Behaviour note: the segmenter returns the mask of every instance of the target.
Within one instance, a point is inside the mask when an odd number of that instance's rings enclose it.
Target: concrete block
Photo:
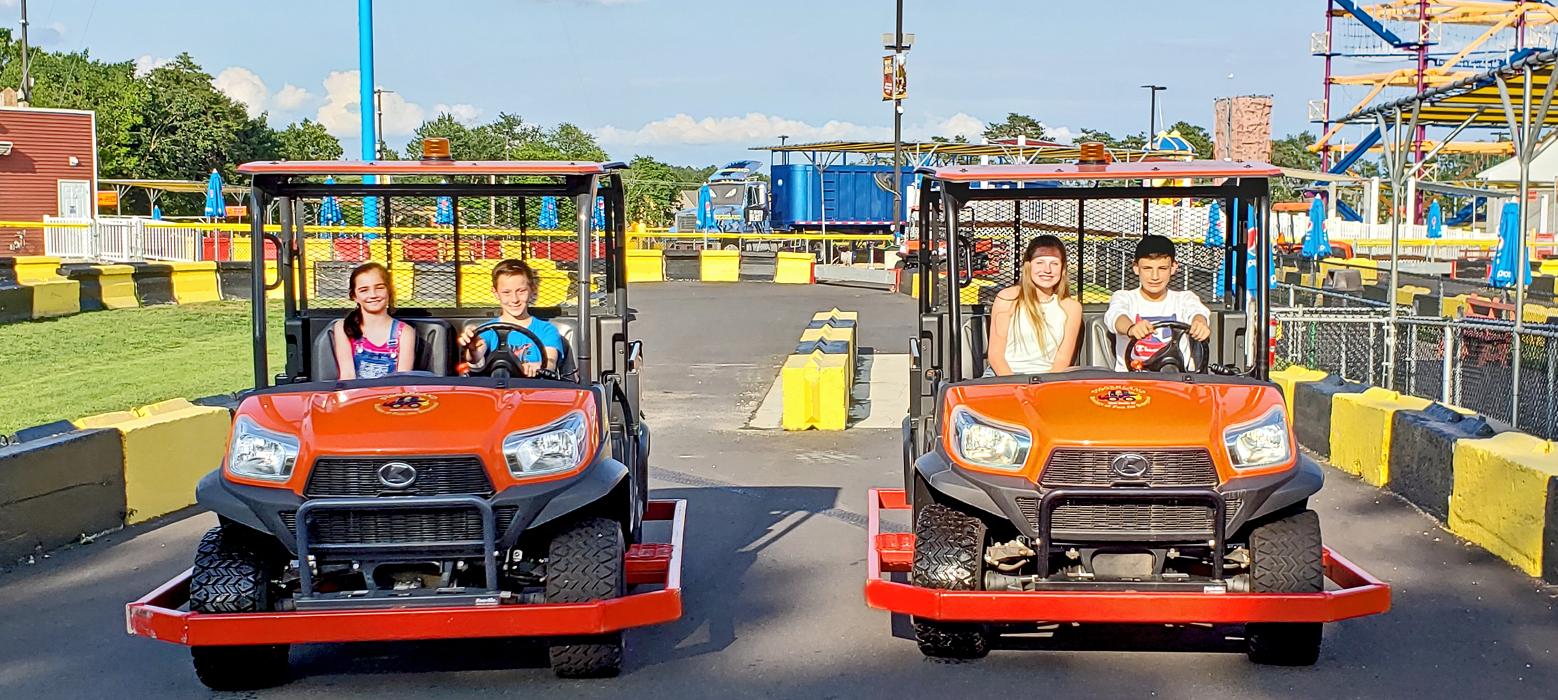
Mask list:
[[[0,561],[9,562],[40,549],[47,550],[75,541],[83,534],[94,534],[122,526],[126,509],[122,445],[117,431],[100,429],[61,433],[0,449]]]

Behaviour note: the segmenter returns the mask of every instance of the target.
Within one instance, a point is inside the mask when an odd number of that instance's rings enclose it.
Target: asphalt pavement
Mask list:
[[[1235,628],[1063,627],[1048,635],[1024,637],[978,662],[948,663],[923,659],[901,622],[863,605],[866,490],[902,480],[897,430],[785,433],[744,427],[811,314],[832,306],[861,312],[860,345],[901,353],[915,321],[908,297],[845,287],[670,283],[634,287],[635,333],[646,343],[645,411],[654,431],[652,484],[655,496],[689,501],[683,618],[667,625],[628,632],[625,672],[610,680],[560,681],[546,668],[544,648],[527,641],[472,641],[302,646],[293,649],[294,681],[253,695],[266,698],[376,697],[781,698],[1153,697],[1166,698],[1558,698],[1558,594],[1456,538],[1401,501],[1332,470],[1313,507],[1320,512],[1327,543],[1395,587],[1394,609],[1385,615],[1327,625],[1320,663],[1310,668],[1259,667],[1246,661]],[[122,606],[188,566],[196,540],[215,520],[204,514],[116,533],[0,575],[0,697],[81,698],[197,697],[209,694],[194,677],[185,648],[126,636]]]

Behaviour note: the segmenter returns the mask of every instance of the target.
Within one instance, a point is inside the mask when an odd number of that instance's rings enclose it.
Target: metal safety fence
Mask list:
[[[1351,381],[1361,382],[1468,409],[1507,423],[1523,431],[1550,439],[1558,439],[1558,327],[1545,325],[1517,325],[1508,321],[1401,316],[1392,321],[1387,309],[1276,309],[1279,331],[1276,340],[1277,367],[1297,365],[1323,370]]]

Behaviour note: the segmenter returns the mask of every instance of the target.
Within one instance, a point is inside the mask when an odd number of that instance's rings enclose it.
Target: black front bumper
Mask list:
[[[300,512],[314,511],[323,516],[338,513],[361,513],[358,524],[376,525],[374,518],[393,515],[395,511],[413,510],[440,513],[444,520],[425,524],[422,529],[405,530],[402,537],[364,537],[363,547],[352,548],[352,530],[344,528],[328,542],[332,559],[350,559],[352,554],[371,553],[382,562],[386,553],[393,553],[397,559],[420,560],[444,558],[440,553],[450,545],[479,539],[490,518],[496,546],[503,551],[512,548],[526,530],[545,524],[597,502],[611,494],[628,475],[625,465],[612,458],[599,456],[579,474],[570,478],[511,486],[487,498],[476,496],[389,496],[374,498],[304,498],[286,489],[251,486],[226,481],[219,470],[206,475],[197,485],[197,504],[221,516],[276,537],[295,556],[300,553]],[[458,531],[441,535],[441,523],[456,523]],[[428,543],[429,547],[416,548],[418,541]]]

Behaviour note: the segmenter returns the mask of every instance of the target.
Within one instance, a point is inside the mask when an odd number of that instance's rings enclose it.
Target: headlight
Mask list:
[[[1230,428],[1225,433],[1225,442],[1231,463],[1237,469],[1246,469],[1276,465],[1287,462],[1292,454],[1288,437],[1289,433],[1282,408],[1276,408],[1255,422]]]
[[[227,468],[230,473],[238,476],[275,481],[285,481],[291,476],[299,451],[299,443],[296,437],[262,429],[250,418],[242,415],[235,423],[231,447],[227,460]]]
[[[1019,427],[1002,425],[977,415],[965,408],[959,407],[953,411],[953,443],[961,460],[979,466],[1002,469],[1017,470],[1024,465],[1031,446],[1031,436],[1026,430]]]
[[[575,412],[543,428],[512,433],[503,439],[502,448],[510,473],[516,477],[526,477],[569,470],[577,467],[584,458],[587,441],[587,428],[583,413]]]

